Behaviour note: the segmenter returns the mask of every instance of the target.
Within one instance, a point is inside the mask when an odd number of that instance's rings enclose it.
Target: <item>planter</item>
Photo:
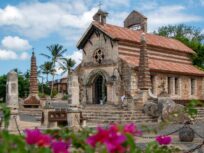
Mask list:
[[[194,139],[195,135],[194,131],[190,126],[190,124],[185,124],[185,125],[179,132],[179,138],[181,142],[192,142]]]

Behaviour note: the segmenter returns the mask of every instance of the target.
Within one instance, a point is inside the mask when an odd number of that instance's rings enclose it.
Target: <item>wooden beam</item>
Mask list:
[[[92,42],[89,38],[88,42],[92,45],[94,44]]]
[[[81,50],[84,52],[85,56],[86,54],[86,53],[84,49]]]
[[[113,42],[110,38],[110,42],[113,49]]]
[[[103,35],[105,42],[107,41],[106,36],[104,33]]]
[[[98,38],[100,36],[100,32],[96,29],[95,28],[95,32]]]

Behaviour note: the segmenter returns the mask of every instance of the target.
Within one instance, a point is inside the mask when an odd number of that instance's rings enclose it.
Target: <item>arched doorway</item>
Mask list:
[[[96,104],[100,104],[102,99],[103,103],[105,103],[107,98],[107,91],[106,82],[105,78],[101,75],[98,75],[95,79],[93,83],[93,89],[92,87],[93,91],[93,103]]]

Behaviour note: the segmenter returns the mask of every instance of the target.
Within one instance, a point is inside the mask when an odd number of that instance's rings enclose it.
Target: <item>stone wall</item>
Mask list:
[[[204,78],[200,77],[187,76],[179,75],[168,74],[156,73],[151,74],[155,77],[154,87],[155,95],[159,95],[163,89],[162,87],[162,83],[165,83],[165,90],[168,91],[168,77],[170,77],[171,89],[170,87],[171,92],[169,93],[171,98],[174,99],[188,100],[193,99],[203,99],[203,79]],[[195,94],[193,95],[191,95],[191,84],[190,82],[192,78],[195,79]],[[175,90],[175,79],[173,78],[178,78],[178,92],[176,95]]]

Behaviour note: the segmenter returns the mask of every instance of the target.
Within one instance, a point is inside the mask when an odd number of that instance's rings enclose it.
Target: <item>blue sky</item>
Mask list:
[[[41,66],[46,59],[38,54],[43,53],[48,53],[46,46],[57,43],[62,44],[68,51],[65,56],[74,58],[79,64],[81,57],[81,53],[76,49],[76,44],[92,20],[92,17],[97,10],[99,1],[93,0],[24,0],[0,0],[0,75],[5,74],[12,69],[17,68],[24,72],[30,68],[30,57],[32,49],[34,47],[37,57],[37,64]],[[148,31],[151,32],[158,29],[161,26],[171,24],[178,24],[182,23],[200,28],[204,32],[204,0],[125,0],[103,0],[102,8],[109,13],[108,19],[108,23],[122,26],[125,18],[132,10],[136,10],[148,17]]]

